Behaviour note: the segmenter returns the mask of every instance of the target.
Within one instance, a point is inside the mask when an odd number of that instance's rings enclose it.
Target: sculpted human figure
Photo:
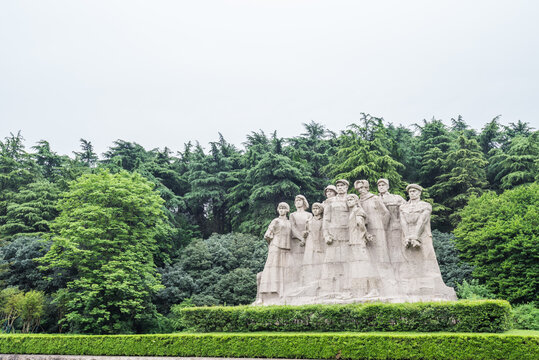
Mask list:
[[[389,193],[389,180],[381,178],[377,181],[379,195],[390,214],[389,224],[386,230],[386,235],[390,260],[393,266],[398,281],[398,276],[400,273],[400,268],[404,261],[403,247],[401,245],[401,236],[402,230],[400,221],[399,210],[400,206],[407,202],[399,195]]]
[[[348,194],[346,199],[350,214],[349,217],[349,243],[353,245],[360,245],[365,248],[367,242],[372,240],[373,236],[367,232],[366,225],[366,219],[367,215],[361,206],[359,202],[359,197],[355,194]]]
[[[324,206],[328,203],[334,200],[334,199],[337,195],[337,190],[335,186],[333,185],[328,185],[324,190],[324,195],[326,196],[326,200],[322,201]]]
[[[416,184],[409,184],[406,189],[409,195],[410,200],[406,203],[400,206],[400,220],[402,228],[402,244],[406,261],[406,266],[400,269],[399,277],[405,286],[406,294],[411,301],[456,300],[456,296],[454,290],[444,284],[436,258],[432,242],[432,237],[430,223],[430,217],[432,210],[432,206],[428,203],[420,199],[422,187]]]
[[[353,298],[359,299],[376,297],[379,295],[380,279],[378,273],[376,264],[371,259],[367,249],[368,243],[373,240],[373,236],[367,232],[365,225],[367,215],[361,206],[358,196],[355,194],[348,194],[346,198],[350,212],[349,219],[349,228],[350,236],[347,266],[347,290]]]
[[[371,259],[377,265],[380,276],[383,282],[380,294],[383,298],[388,299],[398,296],[398,289],[393,268],[390,261],[387,241],[386,236],[386,229],[389,223],[390,218],[390,214],[380,197],[369,192],[369,184],[367,180],[357,180],[354,184],[355,189],[360,193],[360,203],[367,215],[367,229],[369,233],[373,235],[374,239],[367,249]]]
[[[336,182],[337,195],[326,203],[324,208],[323,227],[323,233],[324,239],[327,245],[326,250],[323,269],[321,285],[321,293],[330,297],[339,295],[344,285],[343,280],[345,276],[349,236],[348,225],[349,211],[346,202],[346,196],[349,184],[347,180],[341,179]]]
[[[294,202],[296,209],[296,211],[290,214],[291,231],[292,237],[290,248],[290,253],[287,274],[287,284],[289,288],[293,289],[299,286],[303,261],[305,240],[304,235],[306,228],[307,221],[312,218],[312,214],[306,211],[309,207],[307,199],[302,195],[297,195]]]
[[[323,205],[317,202],[312,205],[312,212],[313,216],[307,221],[306,230],[304,234],[305,240],[305,249],[302,266],[302,286],[316,286],[321,274],[322,268],[322,264],[324,260],[325,250],[326,245],[323,238],[322,229],[322,218],[324,209]]]
[[[287,203],[282,202],[278,205],[277,210],[279,217],[272,220],[264,236],[265,239],[268,243],[268,257],[260,277],[259,293],[260,297],[259,300],[263,303],[278,303],[280,297],[284,296],[285,284],[285,269],[289,261],[288,259],[290,251],[291,235],[291,224],[287,217],[290,208]]]

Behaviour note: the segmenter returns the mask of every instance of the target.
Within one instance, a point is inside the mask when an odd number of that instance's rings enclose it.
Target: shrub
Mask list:
[[[480,285],[477,279],[473,279],[468,283],[465,279],[461,284],[457,284],[457,294],[460,299],[474,300],[489,299],[494,299],[495,297],[490,291],[486,285]]]
[[[466,359],[507,359],[530,360],[539,358],[539,336],[533,336],[496,334],[424,334],[418,333],[400,334],[396,333],[386,334],[313,333],[307,334],[259,334],[186,334],[87,336],[73,335],[0,335],[0,354],[32,354],[134,356],[219,357],[238,357],[330,359],[340,358],[347,359],[449,359],[455,360]]]
[[[512,309],[513,323],[514,328],[520,329],[535,330],[539,330],[539,309],[532,304],[525,304],[516,306]]]
[[[184,325],[191,330],[202,332],[225,331],[239,332],[248,331],[440,331],[463,332],[500,332],[510,328],[510,306],[508,302],[500,300],[487,300],[483,301],[470,301],[392,304],[378,303],[339,305],[276,306],[196,307],[189,307],[178,309]]]

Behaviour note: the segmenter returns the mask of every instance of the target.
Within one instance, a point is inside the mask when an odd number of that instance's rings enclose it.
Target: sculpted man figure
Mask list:
[[[329,297],[339,296],[342,292],[344,285],[344,279],[346,272],[345,264],[347,259],[349,236],[348,225],[349,211],[346,202],[346,196],[349,184],[347,180],[341,179],[336,182],[337,196],[326,202],[324,210],[323,225],[323,231],[324,239],[327,245],[321,284],[321,293]]]
[[[326,196],[326,200],[322,201],[324,206],[328,203],[334,200],[334,199],[337,195],[337,190],[335,186],[333,185],[328,185],[324,190],[324,195]]]
[[[381,198],[369,192],[369,182],[366,180],[356,180],[354,186],[360,195],[360,203],[367,215],[367,229],[369,233],[373,235],[374,239],[367,249],[372,261],[377,264],[379,274],[383,282],[380,291],[380,295],[382,299],[391,300],[391,298],[398,296],[398,289],[393,268],[390,261],[387,241],[386,236],[386,229],[389,223],[390,218],[390,214]]]
[[[260,297],[256,301],[266,304],[278,304],[280,297],[284,296],[285,286],[285,269],[289,262],[288,258],[290,252],[291,224],[287,217],[290,208],[287,203],[282,202],[278,205],[277,210],[279,217],[272,220],[264,236],[268,244],[268,257],[260,277],[259,293]]]
[[[409,184],[406,189],[410,199],[407,203],[400,206],[400,218],[402,229],[402,244],[407,265],[401,268],[399,276],[409,301],[423,301],[456,300],[456,295],[454,290],[444,284],[436,258],[432,242],[432,237],[430,225],[430,217],[433,207],[428,203],[420,199],[422,187],[416,184]]]
[[[403,248],[401,245],[402,241],[401,236],[402,231],[399,214],[399,207],[407,202],[401,196],[389,193],[389,180],[382,178],[377,181],[379,195],[390,214],[390,219],[386,234],[390,260],[393,266],[397,280],[400,284],[399,278],[400,270],[404,261],[405,261]]]
[[[301,195],[296,195],[294,203],[297,210],[290,214],[291,231],[292,237],[290,248],[289,262],[286,276],[287,278],[287,286],[291,289],[295,289],[300,285],[300,281],[304,251],[305,240],[304,235],[306,228],[307,221],[312,218],[312,213],[305,211],[309,208],[309,204],[305,196]]]

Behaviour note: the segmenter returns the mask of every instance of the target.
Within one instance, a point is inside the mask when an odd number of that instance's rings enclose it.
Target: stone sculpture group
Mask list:
[[[257,277],[258,288],[255,305],[290,304],[324,304],[380,301],[389,302],[407,302],[456,300],[455,291],[444,284],[434,251],[430,226],[431,204],[420,200],[422,189],[418,184],[409,184],[406,189],[409,195],[408,203],[401,196],[388,193],[389,181],[385,179],[378,179],[379,196],[369,192],[369,183],[365,180],[357,180],[353,185],[360,195],[347,193],[349,185],[348,180],[338,180],[335,185],[329,185],[323,190],[327,200],[312,205],[312,214],[308,212],[309,204],[304,195],[297,195],[294,202],[296,210],[287,217],[291,207],[285,202],[279,204],[277,210],[279,216],[271,222],[264,236],[269,245],[267,260],[264,269]]]

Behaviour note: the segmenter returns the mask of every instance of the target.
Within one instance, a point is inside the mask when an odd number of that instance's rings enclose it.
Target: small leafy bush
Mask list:
[[[516,305],[512,310],[513,320],[513,324],[514,328],[518,329],[533,330],[539,330],[539,309],[532,304]]]
[[[500,300],[484,300],[482,301],[434,302],[426,303],[403,303],[399,304],[377,303],[338,305],[272,306],[244,306],[228,307],[224,306],[208,307],[193,307],[177,308],[176,316],[180,316],[183,325],[192,331],[205,332],[224,331],[233,332],[256,331],[406,331],[493,332],[500,332],[511,328],[511,308],[508,302]]]
[[[495,295],[490,291],[486,285],[480,285],[477,279],[473,279],[469,282],[465,280],[460,284],[457,284],[457,294],[460,299],[474,300],[489,299],[494,299]]]

